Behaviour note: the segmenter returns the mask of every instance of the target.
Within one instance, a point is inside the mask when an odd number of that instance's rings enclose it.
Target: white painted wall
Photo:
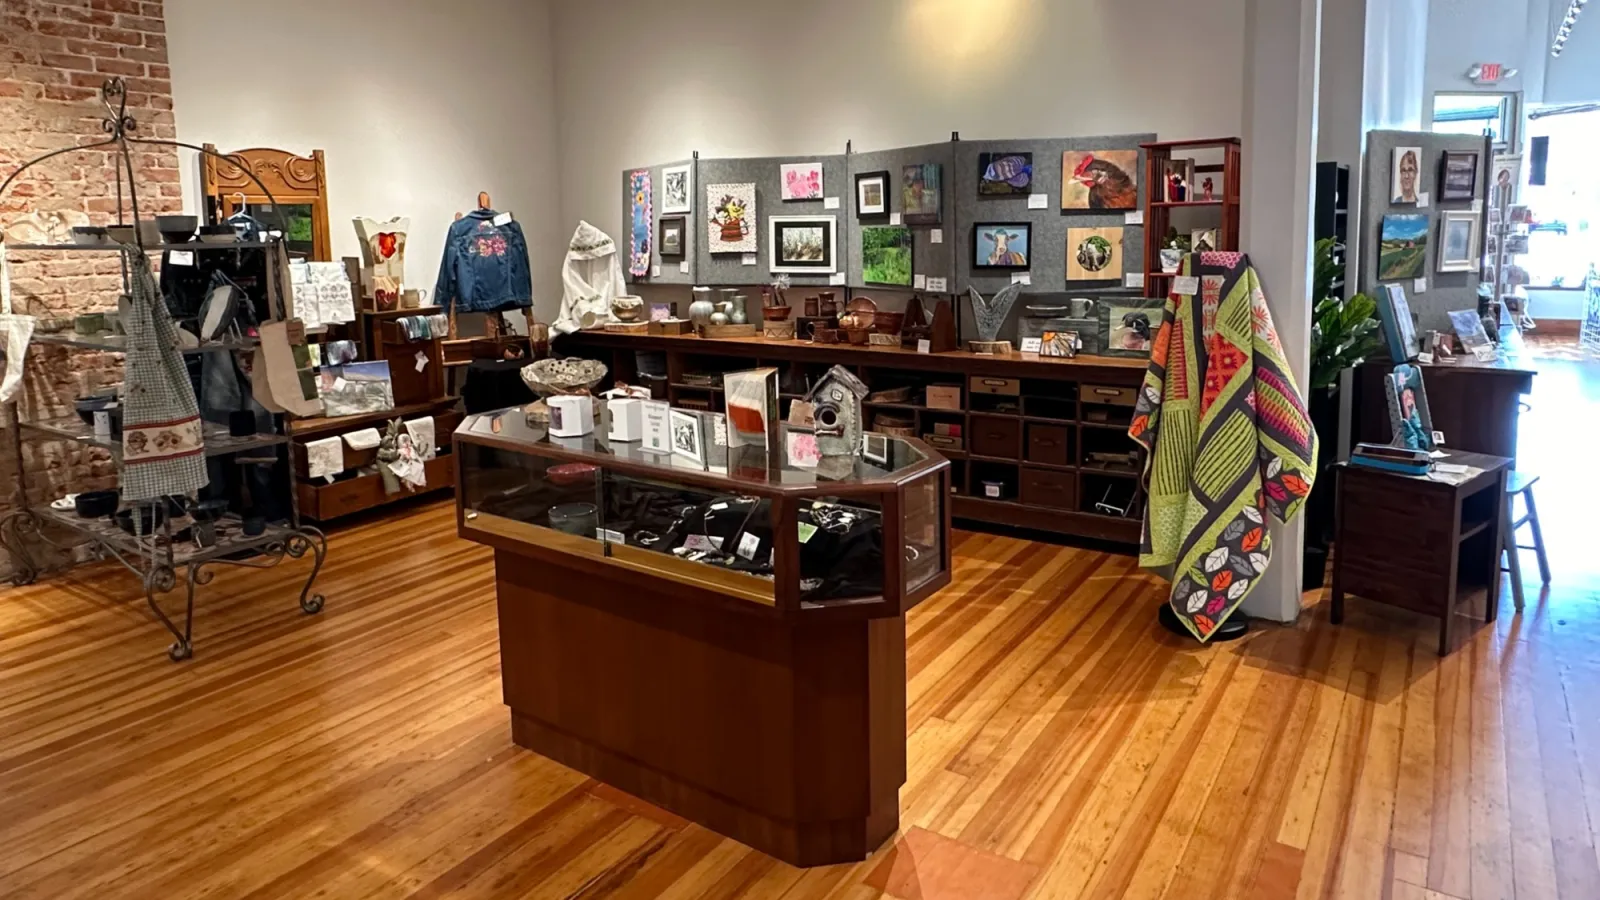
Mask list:
[[[1240,132],[1245,0],[1142,0],[1136,13],[1122,0],[812,0],[806,4],[751,3],[746,0],[683,0],[670,4],[630,0],[593,0],[553,6],[563,191],[562,222],[569,233],[581,217],[618,236],[621,229],[619,174],[626,167],[687,157],[697,150],[704,156],[841,153],[849,139],[863,151],[946,140],[954,130],[971,139],[1157,132],[1164,138],[1232,135]],[[1142,62],[1153,51],[1164,60],[1159,67]]]
[[[1429,40],[1429,0],[1367,0],[1365,53],[1362,62],[1364,69],[1364,130],[1390,129],[1415,130],[1422,127],[1426,63],[1425,49]]]
[[[1523,91],[1526,76],[1529,44],[1529,6],[1548,4],[1552,0],[1430,0],[1424,87],[1425,114],[1431,122],[1432,98],[1436,92],[1490,91],[1503,93]],[[1465,74],[1473,63],[1498,62],[1520,71],[1517,75],[1504,79],[1496,86],[1477,87]]]
[[[536,298],[559,298],[559,210],[549,18],[545,0],[475,0],[447,4],[428,0],[277,0],[269,5],[208,0],[167,0],[165,6],[178,137],[188,143],[213,143],[223,150],[265,146],[300,152],[325,150],[330,199],[330,223],[335,257],[360,255],[352,217],[410,215],[406,282],[432,290],[453,213],[473,209],[479,190],[489,191],[498,209],[514,211],[529,240]],[[187,153],[183,166],[186,204],[198,210],[198,154]]]
[[[1544,103],[1555,104],[1600,102],[1600,4],[1591,4],[1580,18],[1560,57],[1552,59],[1548,57],[1548,42],[1545,49],[1546,69]],[[1559,10],[1552,14],[1552,26],[1559,24],[1565,12],[1566,3],[1562,2]]]

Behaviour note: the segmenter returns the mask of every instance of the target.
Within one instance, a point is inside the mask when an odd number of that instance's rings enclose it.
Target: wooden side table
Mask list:
[[[1332,586],[1332,622],[1342,623],[1346,592],[1441,618],[1439,655],[1446,655],[1451,648],[1454,612],[1460,602],[1485,590],[1486,622],[1496,620],[1501,573],[1499,559],[1503,543],[1505,485],[1511,459],[1478,453],[1454,452],[1445,461],[1482,470],[1462,483],[1453,485],[1428,476],[1414,477],[1346,464],[1337,467],[1335,559]]]

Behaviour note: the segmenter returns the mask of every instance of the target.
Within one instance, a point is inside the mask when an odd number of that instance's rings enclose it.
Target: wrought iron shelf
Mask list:
[[[109,449],[115,457],[121,455],[121,440],[95,434],[92,426],[85,423],[77,416],[33,421],[19,421],[18,426],[22,430],[43,438],[73,441]],[[204,455],[208,457],[234,454],[289,443],[286,435],[264,434],[245,436],[232,436],[224,427],[210,426],[203,428]]]
[[[81,335],[74,332],[36,333],[31,338],[31,343],[62,346],[111,352],[127,352],[126,335],[107,334]],[[242,339],[205,342],[195,347],[180,348],[180,352],[187,355],[218,351],[226,351],[255,348],[260,343],[255,337]]]

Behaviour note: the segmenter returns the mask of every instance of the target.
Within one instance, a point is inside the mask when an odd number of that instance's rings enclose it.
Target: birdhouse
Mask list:
[[[816,439],[820,455],[824,457],[857,456],[860,451],[864,424],[862,402],[868,391],[863,382],[843,366],[835,365],[816,384],[806,398],[812,405]]]

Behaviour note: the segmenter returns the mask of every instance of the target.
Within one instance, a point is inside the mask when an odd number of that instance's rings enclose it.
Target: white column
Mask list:
[[[1292,371],[1304,390],[1309,376],[1311,245],[1316,150],[1321,0],[1249,0],[1246,12],[1248,53],[1244,89],[1244,158],[1242,247],[1248,252],[1259,274]],[[1244,605],[1248,614],[1278,621],[1293,621],[1299,611],[1303,527],[1297,522],[1275,529],[1272,567]]]
[[[1364,55],[1365,111],[1363,117],[1366,129],[1422,130],[1426,116],[1431,121],[1431,97],[1425,97],[1429,7],[1429,0],[1367,0],[1366,51]]]

